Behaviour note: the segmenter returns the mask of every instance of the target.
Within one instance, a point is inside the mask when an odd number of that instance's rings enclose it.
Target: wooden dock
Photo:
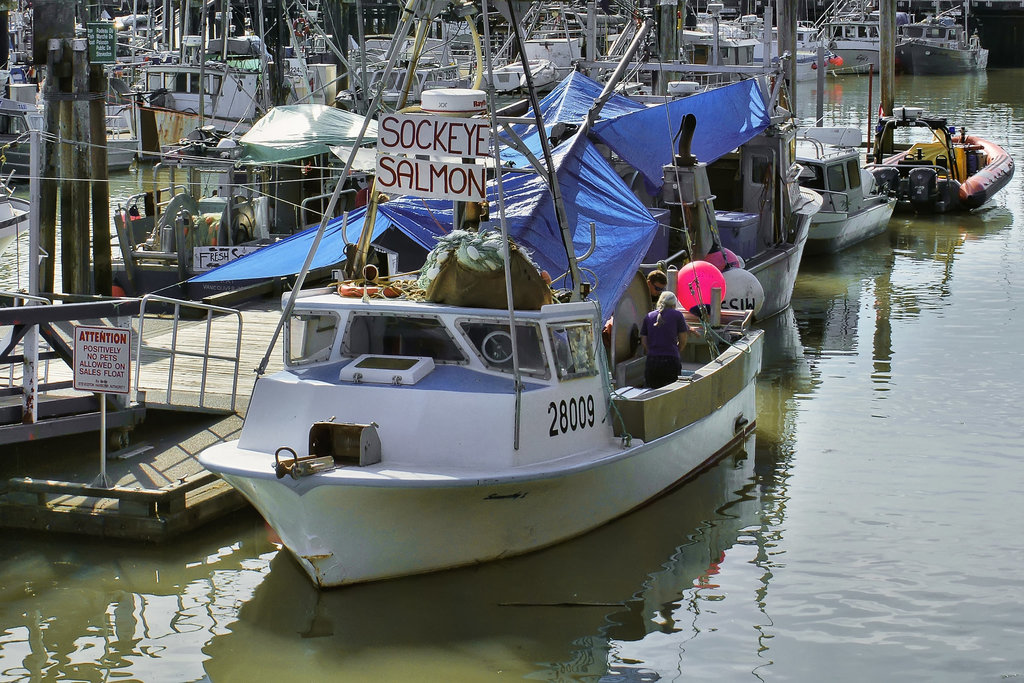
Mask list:
[[[237,438],[255,379],[255,369],[261,361],[281,316],[277,300],[248,304],[238,315],[178,320],[177,324],[165,313],[145,317],[142,323],[142,347],[138,359],[133,342],[131,408],[144,411],[142,422],[118,425],[111,430],[107,440],[122,443],[124,447],[107,451],[105,465],[108,486],[99,485],[101,436],[98,431],[27,440],[0,446],[0,528],[16,528],[158,542],[187,531],[246,505],[239,494],[199,465],[196,455],[213,444]],[[50,361],[46,382],[55,388],[53,396],[73,397],[71,368],[66,363]],[[266,372],[274,372],[283,366],[279,338]],[[132,319],[133,340],[138,340],[139,317]],[[174,343],[175,354],[166,351]],[[137,384],[133,373],[139,367]]]

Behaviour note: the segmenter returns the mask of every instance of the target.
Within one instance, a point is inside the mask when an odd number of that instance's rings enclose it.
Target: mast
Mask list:
[[[521,56],[529,101],[534,113],[545,163],[548,183],[556,211],[556,216],[568,262],[569,272],[572,282],[571,301],[582,301],[582,276],[575,255],[575,250],[572,238],[572,226],[569,225],[557,179],[548,139],[541,114],[528,59],[523,45],[522,28],[515,10],[516,0],[506,0],[502,3],[507,12],[506,16],[518,51]]]

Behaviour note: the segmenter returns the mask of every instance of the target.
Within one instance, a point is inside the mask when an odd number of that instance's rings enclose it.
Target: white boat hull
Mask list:
[[[9,197],[0,202],[0,254],[4,253],[22,231],[27,230],[29,225],[28,202],[13,197]]]
[[[323,588],[456,567],[529,552],[577,536],[623,514],[678,484],[745,438],[753,428],[756,408],[754,374],[749,375],[745,386],[725,404],[702,419],[664,437],[625,449],[610,443],[605,457],[580,459],[578,467],[530,470],[493,479],[457,477],[428,480],[379,480],[334,484],[327,475],[277,479],[265,453],[241,450],[234,444],[226,444],[205,452],[202,459],[248,499],[270,523],[310,577]],[[254,458],[264,459],[263,476],[253,476]]]
[[[885,231],[896,204],[895,198],[880,201],[855,214],[849,214],[842,212],[821,211],[813,217],[805,251],[808,255],[831,253],[836,253],[852,245],[880,234]]]

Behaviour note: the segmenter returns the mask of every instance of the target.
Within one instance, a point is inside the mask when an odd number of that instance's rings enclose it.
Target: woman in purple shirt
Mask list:
[[[646,354],[645,371],[645,383],[648,388],[658,388],[673,382],[678,378],[681,368],[680,353],[686,344],[688,328],[682,312],[676,308],[678,304],[676,295],[670,291],[665,291],[660,295],[655,310],[647,314],[643,321],[640,332],[643,346]]]

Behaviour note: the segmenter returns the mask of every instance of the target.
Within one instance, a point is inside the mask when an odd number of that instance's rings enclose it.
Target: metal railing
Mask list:
[[[5,299],[11,299],[12,306],[19,306],[29,302],[40,305],[48,305],[52,304],[52,299],[45,297],[33,295],[22,292],[4,291],[0,291],[0,298]],[[9,362],[6,369],[6,385],[1,386],[13,387],[17,377],[15,373],[15,364]],[[0,336],[0,354],[7,347],[10,341],[10,335],[5,334]],[[49,375],[49,360],[45,359],[43,365],[42,382],[47,383]],[[47,343],[43,339],[42,343]],[[13,334],[13,328],[10,333]]]
[[[145,330],[147,308],[154,304],[174,307],[171,319],[170,341],[168,347],[146,346],[147,354],[165,355],[168,359],[166,386],[166,403],[170,405],[174,387],[175,374],[179,359],[186,358],[201,359],[201,366],[197,408],[208,408],[213,407],[207,401],[207,386],[211,361],[226,363],[232,366],[230,400],[230,410],[235,411],[241,351],[242,318],[239,310],[195,302],[178,300],[151,294],[141,297],[134,383],[137,401],[143,402],[145,398],[140,386],[144,342],[147,341]],[[179,347],[182,308],[205,311],[205,330],[202,341],[202,351]],[[237,320],[234,336],[234,353],[212,352],[211,345],[214,321],[223,319],[230,315]],[[153,401],[146,401],[146,405],[152,405]],[[164,328],[161,333],[167,333]]]

